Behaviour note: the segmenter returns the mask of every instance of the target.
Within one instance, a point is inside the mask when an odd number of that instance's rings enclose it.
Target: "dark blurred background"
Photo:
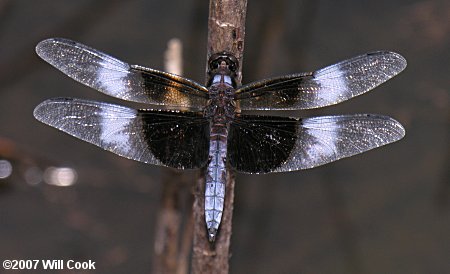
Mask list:
[[[243,83],[267,77],[316,69],[365,52],[382,49],[397,51],[408,59],[408,66],[404,72],[372,92],[333,107],[296,113],[301,116],[352,113],[379,113],[394,117],[406,127],[406,137],[397,143],[311,170],[281,174],[237,176],[233,225],[231,273],[450,273],[450,96],[449,92],[450,2],[446,0],[356,1],[308,0],[260,1],[250,0],[248,6],[243,74]],[[126,1],[71,1],[67,0],[51,1],[0,0],[0,175],[8,178],[0,179],[0,259],[65,259],[94,260],[99,273],[149,273],[152,268],[155,228],[161,193],[162,169],[121,158],[37,122],[32,115],[33,108],[45,99],[64,96],[119,102],[73,81],[38,58],[33,49],[40,40],[51,37],[66,37],[94,47],[128,62],[163,70],[163,55],[168,41],[173,37],[181,39],[184,49],[184,76],[203,83],[205,75],[208,1],[189,0],[159,1],[144,0]],[[52,166],[74,168],[63,170],[47,169]],[[51,181],[58,173],[64,179]]]

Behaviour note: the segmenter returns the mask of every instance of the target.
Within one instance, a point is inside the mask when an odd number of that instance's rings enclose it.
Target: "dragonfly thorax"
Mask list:
[[[234,100],[234,96],[235,90],[229,83],[224,82],[225,76],[223,75],[219,75],[223,79],[218,83],[214,83],[209,89],[209,98],[208,103],[204,111],[205,117],[211,118],[213,123],[225,123],[234,117],[236,110],[236,105]]]
[[[211,118],[213,123],[218,124],[223,124],[230,120],[235,116],[236,106],[234,99],[236,86],[235,76],[236,78],[236,71],[238,67],[238,61],[233,55],[225,52],[221,52],[212,55],[209,60],[209,69],[208,74],[210,78],[208,82],[209,100],[204,112],[205,116]]]

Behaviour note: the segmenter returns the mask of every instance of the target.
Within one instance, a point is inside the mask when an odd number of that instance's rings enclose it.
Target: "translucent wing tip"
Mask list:
[[[68,39],[62,38],[50,38],[43,40],[38,43],[35,48],[35,50],[38,56],[42,58],[43,60],[47,61],[51,60],[52,56],[52,52],[54,52],[54,47],[58,45],[59,44],[70,45],[74,45],[78,44],[74,41]]]
[[[376,56],[378,57],[386,63],[388,64],[395,69],[396,74],[400,73],[402,71],[406,68],[407,64],[406,60],[403,56],[398,53],[390,51],[382,50],[378,51],[367,53],[368,56]]]
[[[33,112],[33,115],[38,121],[43,122],[45,114],[45,110],[48,104],[49,103],[47,102],[51,100],[45,100],[47,101],[42,102],[37,106],[35,108]]]
[[[377,117],[381,119],[385,120],[386,128],[389,132],[389,137],[387,141],[384,145],[395,142],[400,140],[405,136],[406,132],[406,131],[402,124],[396,120],[391,117],[382,115],[374,114],[369,114],[366,116],[371,117]]]
[[[402,124],[396,120],[392,118],[390,118],[396,130],[396,136],[394,138],[393,142],[397,141],[401,139],[406,135],[406,131]]]
[[[36,45],[35,50],[38,56],[45,60],[46,53],[48,48],[57,43],[57,38],[50,38],[41,41]]]
[[[58,103],[64,103],[70,101],[74,101],[74,99],[70,98],[53,98],[44,101],[40,103],[40,104],[36,106],[33,112],[33,116],[39,121],[46,124],[49,117],[49,111],[53,104]]]

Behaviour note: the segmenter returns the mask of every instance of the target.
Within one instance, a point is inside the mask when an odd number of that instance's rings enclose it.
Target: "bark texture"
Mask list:
[[[229,273],[230,246],[232,229],[232,219],[235,177],[233,172],[228,168],[224,209],[222,220],[216,240],[213,244],[208,241],[205,223],[204,208],[205,176],[205,170],[203,170],[197,183],[194,203],[193,207],[194,223],[193,255],[192,260],[191,272],[196,274],[207,273]],[[244,40],[245,32],[245,21],[247,0],[211,0],[210,4],[208,24],[208,32],[207,61],[213,53],[225,51],[232,53],[238,59],[239,63],[237,82],[240,85],[242,77],[241,71],[243,58]],[[206,63],[206,72],[208,67]]]

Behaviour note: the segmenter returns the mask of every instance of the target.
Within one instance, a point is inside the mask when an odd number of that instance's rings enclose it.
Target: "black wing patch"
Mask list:
[[[235,99],[239,100],[241,109],[246,110],[292,110],[318,108],[339,103],[369,91],[393,77],[403,70],[406,66],[406,60],[400,55],[396,53],[384,51],[364,54],[327,67],[314,72],[294,74],[280,77],[272,78],[248,84],[243,86],[237,90]]]
[[[146,163],[183,169],[199,168],[207,165],[209,142],[209,122],[199,113],[176,111],[137,110],[117,105],[78,99],[62,98],[46,100],[35,108],[34,115],[39,121],[54,127],[80,139],[88,142],[126,158]]]
[[[263,173],[292,171],[311,168],[335,161],[339,159],[352,156],[396,141],[402,138],[406,132],[400,123],[391,118],[386,116],[367,114],[328,116],[299,119],[283,117],[242,115],[237,117],[231,124],[228,142],[228,160],[230,165],[238,171],[246,173]]]
[[[81,83],[108,95],[125,100],[156,105],[164,105],[170,107],[201,109],[206,105],[208,95],[205,87],[191,80],[172,74],[135,65],[130,65],[115,58],[82,44],[67,39],[57,38],[52,38],[40,42],[36,47],[37,54],[44,60],[68,76]]]
[[[272,172],[276,169],[289,158],[290,153],[294,150],[297,139],[298,125],[296,119],[274,116],[266,116],[240,115],[234,119],[230,126],[230,130],[228,138],[228,148],[227,157],[230,165],[238,171],[250,173],[265,173]]]

